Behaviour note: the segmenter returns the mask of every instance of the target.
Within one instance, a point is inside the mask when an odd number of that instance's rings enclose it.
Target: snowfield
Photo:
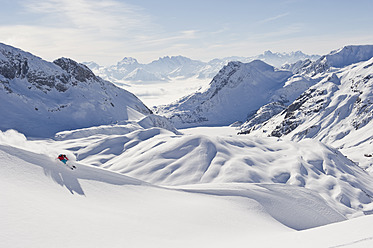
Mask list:
[[[361,203],[371,207],[368,198],[350,194],[359,194],[357,189],[350,191],[346,184],[332,176],[327,180],[322,173],[310,172],[310,176],[318,188],[313,190],[309,188],[282,182],[273,182],[270,175],[280,169],[275,166],[268,165],[266,172],[258,175],[267,177],[264,182],[244,183],[218,181],[209,183],[171,186],[157,186],[114,171],[87,164],[88,158],[80,160],[79,146],[85,147],[86,138],[67,139],[58,141],[46,140],[27,140],[23,135],[13,131],[0,133],[0,151],[1,171],[0,176],[1,196],[0,213],[2,214],[0,246],[5,247],[188,247],[245,247],[249,244],[256,247],[299,247],[299,242],[305,247],[329,247],[352,244],[356,247],[368,247],[373,241],[370,230],[372,218],[367,216],[345,221],[350,212],[361,216],[361,211],[351,208],[342,207],[329,196],[322,183],[335,183],[333,193],[344,192],[355,199],[361,199]],[[188,134],[177,137],[172,133],[155,129],[144,129],[143,132],[159,133],[166,132],[165,142],[171,142],[175,139],[202,139],[201,134]],[[78,169],[72,171],[56,160],[55,155],[64,149]],[[96,143],[96,136],[92,135],[90,139],[92,144],[102,151],[119,148],[115,142]],[[172,149],[161,147],[155,138],[152,150],[157,150],[161,157],[166,154],[166,150],[175,157],[180,152],[177,146]],[[260,147],[255,149],[251,140],[243,141],[239,141],[240,148],[253,149],[260,153],[261,149],[268,149],[269,143],[255,144]],[[276,150],[289,149],[287,144],[274,144],[263,160],[269,159]],[[104,135],[101,129],[101,140],[126,140],[126,135]],[[228,146],[223,154],[228,154],[239,162],[240,156],[234,148]],[[147,143],[145,136],[137,131],[127,133],[141,138],[137,143]],[[313,151],[329,152],[322,145]],[[131,158],[121,156],[121,160],[130,164]],[[224,140],[230,136],[214,134]],[[163,161],[172,164],[169,157],[164,157]],[[193,168],[189,168],[189,174],[198,173]],[[369,180],[361,175],[355,175],[358,179]],[[284,158],[284,162],[289,163],[292,158]],[[354,182],[356,187],[363,181]],[[202,158],[191,159],[196,162]],[[345,171],[346,178],[351,175]],[[212,138],[211,134],[203,139]],[[154,156],[149,154],[141,158]],[[190,163],[183,167],[192,167]],[[356,174],[361,173],[352,168]],[[342,221],[341,223],[323,226]]]
[[[276,138],[255,138],[244,136],[234,137],[215,134],[209,136],[197,134],[179,135],[159,128],[141,129],[122,135],[94,135],[78,139],[70,140],[51,141],[47,146],[66,149],[80,162],[105,168],[154,184],[168,186],[213,183],[240,183],[283,184],[305,188],[317,192],[336,209],[345,216],[354,216],[373,210],[373,204],[370,197],[373,193],[373,188],[371,176],[336,150],[330,148],[317,141],[309,140],[298,142],[283,141]]]

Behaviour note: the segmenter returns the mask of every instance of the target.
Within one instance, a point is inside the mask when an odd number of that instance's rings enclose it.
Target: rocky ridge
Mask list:
[[[11,127],[31,136],[49,136],[58,131],[87,127],[94,125],[112,124],[128,120],[134,116],[138,117],[151,114],[150,110],[135,96],[131,93],[119,88],[113,84],[98,77],[86,66],[66,58],[57,59],[53,63],[45,61],[31,54],[4,44],[0,44],[0,93],[1,97],[0,112],[3,117],[0,123],[0,129],[5,130]]]

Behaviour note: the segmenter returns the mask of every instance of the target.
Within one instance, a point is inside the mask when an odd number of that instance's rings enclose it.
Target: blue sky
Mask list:
[[[0,0],[0,42],[15,46],[48,60],[53,60],[62,56],[72,58],[80,62],[87,61],[95,61],[103,65],[113,64],[125,57],[134,57],[144,64],[163,56],[181,55],[204,61],[231,56],[251,56],[259,54],[266,50],[277,52],[287,52],[299,50],[309,54],[324,54],[348,44],[373,44],[373,34],[371,25],[373,21],[373,0],[348,1],[344,0],[263,0],[256,1],[244,0],[185,0],[181,1],[173,0],[112,0],[108,1],[96,0]]]

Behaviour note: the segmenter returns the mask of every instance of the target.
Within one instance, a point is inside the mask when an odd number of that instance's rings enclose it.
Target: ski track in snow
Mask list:
[[[360,243],[368,241],[372,241],[373,239],[373,237],[368,237],[370,238],[366,238],[359,240],[355,241],[345,244],[335,246],[329,247],[332,248],[345,247],[349,246],[349,247],[357,245],[360,245]]]

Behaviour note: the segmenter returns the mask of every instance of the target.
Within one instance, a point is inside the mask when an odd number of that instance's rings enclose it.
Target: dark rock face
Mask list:
[[[297,128],[302,122],[303,117],[311,115],[318,112],[325,107],[325,99],[322,97],[328,93],[324,90],[320,90],[315,88],[311,88],[306,91],[300,96],[290,105],[284,110],[283,114],[285,114],[284,119],[280,124],[276,126],[274,130],[271,132],[271,136],[280,137],[288,134]]]
[[[268,104],[267,104],[262,107],[253,115],[242,125],[240,130],[237,134],[249,134],[252,130],[256,128],[256,125],[259,125],[266,122],[274,116],[282,112],[286,109],[286,107],[283,103],[279,102],[273,102]]]
[[[92,79],[96,77],[90,69],[86,66],[82,64],[80,64],[70,59],[66,58],[62,58],[55,60],[53,63],[57,65],[70,74],[77,80],[81,82],[85,82],[90,79]]]
[[[16,78],[23,79],[27,79],[28,83],[46,93],[54,88],[60,92],[65,92],[68,88],[67,84],[69,83],[71,77],[67,74],[62,73],[52,74],[46,72],[35,68],[30,68],[30,62],[28,57],[22,54],[16,50],[10,51],[0,49],[0,53],[2,54],[5,59],[0,60],[0,74],[7,80],[1,82],[4,84]]]
[[[58,91],[63,92],[67,90],[67,86],[66,88],[62,83],[58,82],[57,83],[60,86],[56,87],[56,78],[56,77],[52,75],[46,75],[45,73],[41,72],[32,72],[27,74],[27,78],[29,82],[38,88],[44,91],[45,90],[49,91],[53,88],[56,88]]]
[[[316,91],[316,89],[309,89],[300,96],[290,105],[288,107],[285,112],[286,112],[285,119],[289,118],[294,115],[294,113],[295,111],[300,109],[303,104],[311,97],[312,93]]]
[[[7,80],[2,80],[3,87],[6,88],[6,83],[9,84],[9,81],[16,78],[23,79],[27,79],[28,83],[40,90],[42,90],[45,94],[55,88],[58,92],[64,92],[71,86],[75,86],[80,82],[87,82],[92,79],[97,79],[91,70],[87,66],[78,63],[70,59],[65,58],[61,58],[54,61],[55,68],[52,68],[52,71],[45,71],[37,67],[29,67],[35,59],[27,56],[27,54],[15,49],[11,51],[4,49],[0,49],[0,52],[3,58],[0,61],[0,74]],[[101,80],[94,80],[99,82]]]
[[[28,62],[26,58],[24,58],[18,54],[14,54],[4,51],[0,51],[6,58],[9,58],[10,63],[8,63],[0,62],[0,74],[4,76],[5,78],[10,79],[18,78],[22,78],[26,77],[27,74],[29,69],[28,64]]]
[[[215,95],[217,95],[219,91],[229,84],[231,76],[238,71],[238,70],[243,63],[235,61],[233,62],[229,62],[227,66],[223,67],[210,83],[211,89],[214,89],[208,99],[212,99]]]

